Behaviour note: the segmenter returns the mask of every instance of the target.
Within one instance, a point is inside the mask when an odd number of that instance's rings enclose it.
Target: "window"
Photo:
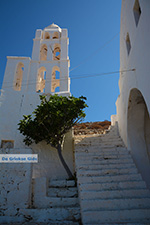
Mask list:
[[[47,46],[48,45],[44,44],[41,46],[40,55],[40,60],[42,61],[46,61],[47,59]]]
[[[137,27],[141,13],[141,8],[140,7],[139,0],[135,0],[135,3],[133,9],[134,16],[136,25]]]
[[[51,87],[51,92],[59,92],[60,90],[60,68],[58,66],[54,66],[52,70],[52,74]]]
[[[45,85],[46,75],[46,71],[45,67],[42,67],[38,69],[37,81],[36,88],[36,92],[38,93],[42,92],[43,94],[45,91]]]
[[[53,39],[58,39],[59,37],[59,36],[58,32],[54,32],[53,35]]]
[[[50,35],[47,31],[45,34],[45,39],[50,39]]]
[[[56,70],[55,73],[55,79],[60,79],[60,71]]]
[[[1,148],[5,149],[9,148],[7,149],[14,148],[14,140],[2,140],[1,143]]]
[[[131,48],[130,38],[128,32],[126,38],[126,43],[127,51],[128,55],[129,55]]]
[[[14,85],[13,86],[14,90],[19,91],[21,91],[22,80],[23,78],[24,64],[21,62],[20,61],[17,65],[14,78]]]
[[[55,88],[55,92],[60,92],[60,87],[59,86]]]
[[[54,45],[53,56],[53,60],[60,60],[60,53],[61,51],[60,44],[56,44]]]

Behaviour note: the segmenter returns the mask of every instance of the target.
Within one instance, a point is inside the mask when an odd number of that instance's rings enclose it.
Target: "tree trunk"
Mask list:
[[[61,146],[61,144],[59,144],[57,148],[57,150],[60,160],[66,171],[69,177],[69,179],[73,179],[73,177],[72,173],[69,168],[64,159],[62,155]]]

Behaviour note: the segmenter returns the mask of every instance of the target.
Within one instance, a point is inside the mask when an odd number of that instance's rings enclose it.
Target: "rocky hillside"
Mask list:
[[[106,120],[107,121],[99,122],[90,122],[80,123],[74,126],[74,134],[77,135],[95,134],[102,134],[108,129],[111,124],[111,122]]]

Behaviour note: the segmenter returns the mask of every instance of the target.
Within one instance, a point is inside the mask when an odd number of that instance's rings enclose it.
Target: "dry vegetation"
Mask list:
[[[79,135],[82,134],[80,135],[93,134],[102,134],[106,131],[104,130],[107,130],[111,124],[111,122],[109,121],[104,121],[102,122],[92,122],[80,123],[74,126],[74,133],[75,135]]]

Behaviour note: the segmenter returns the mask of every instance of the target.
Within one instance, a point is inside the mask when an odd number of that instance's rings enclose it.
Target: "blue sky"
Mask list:
[[[27,56],[31,57],[34,36],[36,29],[43,29],[52,23],[58,24],[61,28],[67,28],[69,37],[69,46],[70,70],[80,64],[80,66],[70,72],[70,77],[72,78],[78,76],[99,74],[118,71],[120,67],[119,56],[119,42],[120,22],[121,0],[56,0],[1,0],[0,3],[0,57],[0,89],[2,84],[6,63],[6,56]],[[113,74],[71,80],[71,93],[76,97],[83,95],[87,98],[88,109],[86,111],[87,115],[85,121],[97,121],[110,120],[110,116],[117,113],[115,103],[119,94],[118,82],[119,78],[119,74]]]

